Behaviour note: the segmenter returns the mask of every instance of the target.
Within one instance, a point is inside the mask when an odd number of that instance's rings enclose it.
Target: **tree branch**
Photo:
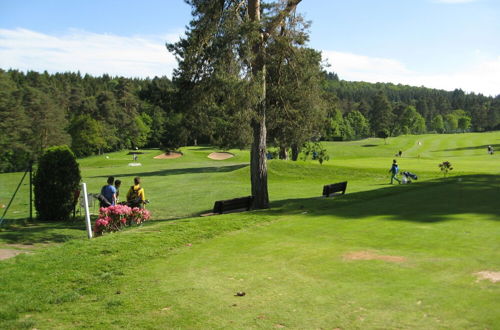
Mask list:
[[[268,36],[272,33],[274,29],[281,25],[283,21],[297,6],[301,1],[302,0],[288,0],[287,3],[286,8],[281,11],[273,18],[271,20],[264,32],[264,37],[267,39]]]

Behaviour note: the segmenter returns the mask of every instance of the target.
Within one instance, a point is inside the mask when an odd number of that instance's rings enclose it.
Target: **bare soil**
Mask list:
[[[178,158],[182,156],[182,153],[172,152],[169,154],[165,153],[154,157],[156,159],[173,159]]]
[[[234,154],[227,152],[213,152],[208,155],[208,158],[215,160],[223,160],[228,159],[234,157]]]
[[[11,258],[21,253],[25,253],[26,251],[21,250],[5,249],[0,249],[0,260]]]
[[[481,271],[474,274],[478,277],[477,281],[484,280],[488,280],[494,283],[500,282],[500,272],[486,271]]]
[[[381,255],[371,251],[358,251],[354,252],[351,252],[343,255],[344,260],[380,260],[390,262],[400,263],[405,261],[407,260],[405,257],[399,256]]]

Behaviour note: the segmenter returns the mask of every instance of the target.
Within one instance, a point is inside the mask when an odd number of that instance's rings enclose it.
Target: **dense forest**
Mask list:
[[[246,106],[234,101],[234,109],[222,109],[212,104],[217,104],[217,98],[226,97],[232,91],[222,90],[206,103],[207,107],[194,112],[186,110],[192,105],[191,96],[180,91],[180,85],[165,77],[149,79],[134,79],[104,75],[99,77],[74,73],[59,73],[55,74],[0,69],[0,172],[13,171],[24,169],[31,158],[36,160],[43,149],[54,145],[67,144],[78,157],[131,148],[156,147],[171,150],[187,144],[210,143],[225,148],[236,147],[245,148],[251,143],[251,133],[238,122],[246,115],[235,108]],[[421,87],[380,83],[351,82],[342,80],[334,73],[327,73],[321,70],[319,75],[314,74],[321,55],[311,50],[304,50],[304,56],[298,59],[298,65],[305,68],[310,62],[312,70],[301,72],[310,85],[301,86],[285,85],[280,88],[268,88],[274,102],[269,105],[269,127],[268,144],[280,147],[290,147],[290,136],[301,143],[313,140],[350,140],[373,136],[396,136],[402,134],[477,132],[500,129],[500,96],[490,97],[456,90],[451,92]],[[269,66],[270,74],[277,78],[277,72],[286,77],[286,68]],[[288,99],[297,98],[293,102],[285,100],[284,94],[289,94]],[[201,91],[197,94],[201,99],[207,96]],[[294,111],[293,107],[299,101],[303,103]],[[316,98],[305,97],[310,91]],[[318,91],[313,91],[315,85],[321,86]]]

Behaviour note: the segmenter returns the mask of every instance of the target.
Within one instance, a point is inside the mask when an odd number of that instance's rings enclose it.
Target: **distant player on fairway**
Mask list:
[[[399,183],[401,183],[401,182],[397,177],[397,175],[399,171],[399,167],[396,160],[394,158],[393,163],[389,171],[391,174],[391,180],[390,184],[393,184],[394,179],[395,180]]]

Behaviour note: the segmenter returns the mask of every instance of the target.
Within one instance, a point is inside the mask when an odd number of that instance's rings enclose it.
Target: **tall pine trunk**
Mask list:
[[[266,121],[266,86],[264,36],[261,31],[258,38],[253,47],[253,51],[255,56],[252,65],[252,69],[253,79],[261,84],[259,99],[256,110],[256,116],[252,123],[253,133],[253,141],[251,151],[251,162],[250,164],[252,197],[254,197],[253,207],[257,209],[269,208],[269,200],[267,180],[266,141],[267,136]],[[249,0],[249,15],[251,20],[260,24],[260,0]]]
[[[251,177],[252,195],[254,198],[253,207],[257,209],[268,208],[269,204],[269,200],[267,180],[266,142],[267,133],[265,119],[265,109],[261,109],[262,111],[257,119],[253,123],[253,141],[251,151]]]
[[[301,0],[288,0],[284,9],[275,16],[268,25],[266,31],[260,29],[258,33],[258,37],[253,46],[254,59],[252,63],[252,73],[254,81],[261,84],[261,93],[259,96],[259,101],[256,107],[256,116],[252,123],[253,133],[253,140],[251,152],[251,176],[252,194],[254,197],[253,207],[257,209],[268,208],[269,202],[267,179],[266,144],[266,138],[267,134],[266,127],[266,87],[265,46],[266,40],[269,36],[295,8]],[[248,0],[248,11],[250,19],[260,27],[260,0]]]

